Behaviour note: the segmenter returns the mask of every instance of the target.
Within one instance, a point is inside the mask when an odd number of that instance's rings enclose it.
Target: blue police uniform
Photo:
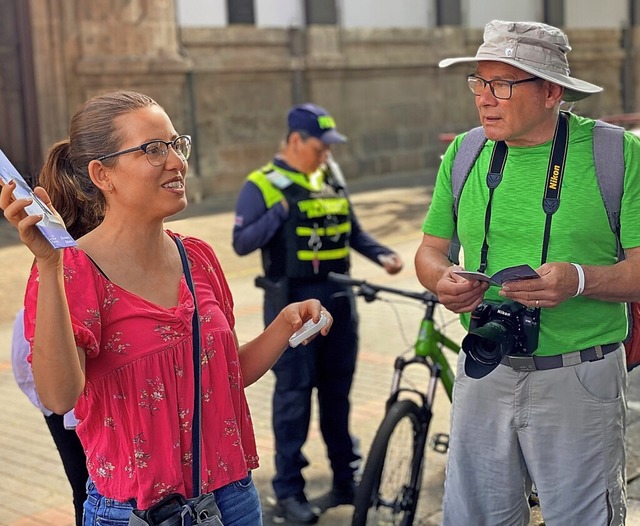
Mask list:
[[[287,349],[272,369],[277,377],[273,399],[273,427],[276,445],[276,474],[272,483],[278,500],[302,494],[305,482],[300,470],[309,464],[301,449],[307,437],[310,422],[312,389],[317,388],[320,425],[334,477],[334,486],[350,482],[359,457],[355,452],[349,430],[349,395],[355,368],[358,343],[358,319],[352,290],[326,280],[329,271],[344,273],[349,271],[349,252],[352,248],[378,264],[378,256],[394,253],[376,241],[360,227],[343,186],[332,178],[330,172],[318,172],[312,176],[300,173],[276,156],[269,165],[250,174],[241,191],[236,205],[236,222],[233,232],[233,247],[240,256],[261,248],[264,272],[270,286],[265,286],[264,309],[264,322],[267,326],[287,303],[313,298],[320,300],[333,316],[334,323],[328,336],[316,338],[306,346]],[[283,198],[287,200],[289,211],[282,204]]]

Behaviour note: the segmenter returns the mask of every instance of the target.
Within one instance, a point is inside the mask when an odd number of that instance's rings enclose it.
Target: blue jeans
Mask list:
[[[259,498],[250,473],[245,478],[227,485],[214,491],[215,498],[222,515],[222,520],[225,526],[262,526],[262,513]],[[87,499],[84,505],[84,513],[83,526],[127,526],[133,507],[130,503],[107,498],[98,493],[93,483],[90,479],[87,484]]]

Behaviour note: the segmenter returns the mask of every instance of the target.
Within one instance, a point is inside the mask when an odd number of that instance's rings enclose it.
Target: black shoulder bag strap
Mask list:
[[[200,328],[196,294],[189,266],[187,255],[183,244],[179,237],[175,235],[174,240],[179,250],[186,282],[192,294],[194,303],[194,311],[192,319],[193,345],[194,379],[194,409],[192,427],[193,453],[193,461],[192,465],[193,473],[193,496],[197,498],[201,493],[201,415],[201,383],[200,350]]]

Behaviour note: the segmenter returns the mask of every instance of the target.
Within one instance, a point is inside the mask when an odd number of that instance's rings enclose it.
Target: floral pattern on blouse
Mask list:
[[[88,470],[99,492],[106,497],[122,501],[136,499],[138,508],[147,508],[173,491],[192,497],[192,473],[193,361],[192,330],[193,298],[183,277],[180,283],[178,306],[163,308],[121,288],[104,277],[81,249],[69,247],[64,254],[64,279],[76,344],[86,352],[86,384],[74,410],[79,422],[77,431],[86,453]],[[202,491],[208,492],[245,477],[248,471],[259,466],[252,423],[246,399],[234,334],[233,300],[218,260],[210,246],[196,238],[181,237],[187,251],[197,295],[201,335]],[[33,343],[38,285],[37,267],[33,268],[27,289],[25,336]]]

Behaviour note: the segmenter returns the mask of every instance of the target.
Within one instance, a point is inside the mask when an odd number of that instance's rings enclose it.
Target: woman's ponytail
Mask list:
[[[44,165],[40,173],[38,184],[46,190],[52,201],[53,206],[60,214],[71,236],[76,239],[81,237],[94,228],[100,223],[104,215],[104,208],[105,202],[102,194],[83,173],[74,168],[69,156],[70,143],[68,139],[54,144],[49,151]]]

